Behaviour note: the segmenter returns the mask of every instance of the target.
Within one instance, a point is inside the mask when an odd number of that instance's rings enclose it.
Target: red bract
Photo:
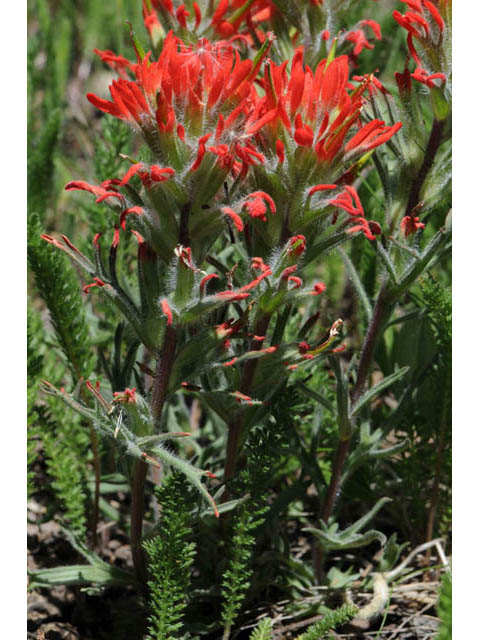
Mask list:
[[[232,44],[221,42],[215,44],[202,37],[196,45],[186,45],[171,32],[166,36],[158,61],[152,61],[150,52],[137,64],[131,66],[136,77],[135,81],[122,78],[113,81],[110,87],[112,102],[88,93],[87,98],[101,110],[140,127],[154,153],[165,158],[178,170],[183,169],[186,158],[191,158],[191,152],[195,150],[196,155],[190,167],[191,172],[198,170],[207,152],[217,155],[217,163],[223,170],[246,173],[248,165],[264,162],[263,156],[252,144],[252,133],[245,135],[246,130],[253,128],[261,116],[256,108],[257,98],[253,83],[261,63],[272,43],[274,36],[269,36],[254,60],[242,60]],[[213,146],[205,146],[209,139]]]
[[[364,216],[364,210],[358,195],[354,187],[347,185],[342,193],[335,198],[329,201],[330,205],[339,207],[348,213],[351,217],[349,221],[353,226],[347,229],[347,233],[352,234],[361,231],[368,240],[375,240],[375,235],[381,234],[381,227],[376,221],[367,221]]]
[[[279,146],[276,140],[291,136],[298,146],[312,149],[316,154],[319,165],[330,166],[334,160],[360,155],[386,142],[401,126],[401,122],[389,127],[382,120],[375,120],[367,124],[361,124],[360,114],[364,99],[362,95],[371,81],[368,77],[352,93],[348,90],[349,74],[348,57],[344,55],[330,61],[322,60],[314,71],[308,66],[303,67],[303,46],[296,50],[292,60],[290,75],[287,71],[287,61],[278,66],[269,60],[265,66],[266,72],[263,81],[266,96],[261,99],[263,132],[267,132],[278,156],[283,162],[284,145]],[[354,128],[358,129],[354,136],[350,133]]]
[[[192,10],[187,10],[186,5],[182,4],[175,10],[171,0],[151,0],[151,8],[149,8],[147,2],[143,0],[143,14],[145,25],[155,42],[157,35],[156,30],[161,30],[161,21],[165,25],[177,24],[179,28],[192,32],[204,34],[208,32],[224,38],[237,38],[241,28],[246,32],[245,40],[251,41],[251,36],[245,27],[253,28],[260,23],[270,20],[275,10],[275,4],[269,0],[220,0],[212,15],[211,2],[192,2]],[[256,32],[257,37],[264,35],[260,32]]]
[[[268,204],[273,215],[276,211],[275,203],[272,198],[266,193],[262,191],[257,191],[248,195],[243,204],[244,207],[252,218],[259,218],[266,223],[266,216],[267,208],[266,204]]]
[[[408,32],[407,39],[407,44],[409,51],[417,66],[411,77],[431,88],[437,87],[435,80],[445,83],[447,79],[446,71],[447,63],[446,57],[442,51],[447,29],[446,21],[449,17],[449,12],[452,0],[401,0],[410,8],[403,16],[397,9],[392,14],[398,24]],[[423,61],[415,45],[414,40],[420,45]]]
[[[353,59],[355,62],[356,57],[362,52],[364,48],[369,49],[373,49],[374,45],[368,40],[363,27],[369,27],[372,31],[376,39],[379,40],[382,38],[380,25],[375,21],[366,19],[361,21],[359,26],[360,28],[349,31],[343,36],[346,41],[352,42],[355,46],[352,52]]]
[[[425,228],[425,224],[420,222],[419,217],[409,216],[405,216],[402,220],[400,225],[401,229],[406,237],[411,234],[415,234],[419,230]]]
[[[66,190],[84,190],[90,192],[96,196],[96,202],[99,203],[111,197],[116,198],[121,201],[124,201],[125,199],[123,195],[115,191],[110,191],[105,187],[103,182],[100,186],[92,185],[83,181],[70,181],[65,187]]]

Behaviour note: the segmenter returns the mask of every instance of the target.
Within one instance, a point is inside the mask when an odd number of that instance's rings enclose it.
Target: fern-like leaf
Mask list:
[[[172,640],[178,636],[187,602],[187,593],[190,582],[190,572],[195,553],[195,544],[189,541],[191,536],[190,515],[193,504],[193,500],[186,479],[175,471],[168,476],[156,490],[156,494],[162,509],[162,519],[158,535],[143,544],[149,559],[149,569],[151,577],[149,581],[151,614],[149,618],[150,623],[148,640]]]

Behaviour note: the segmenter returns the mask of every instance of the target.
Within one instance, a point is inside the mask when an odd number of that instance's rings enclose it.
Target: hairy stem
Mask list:
[[[244,424],[243,417],[236,415],[229,426],[227,445],[226,460],[224,470],[224,480],[227,481],[232,478],[235,472],[239,450],[243,435],[243,428]],[[251,389],[258,361],[257,359],[252,359],[246,361],[241,380],[239,392],[248,395]],[[257,322],[255,329],[255,335],[265,335],[268,328],[271,316],[270,314],[264,314]],[[251,346],[250,350],[254,351],[262,348],[262,342],[254,341]]]
[[[142,546],[145,483],[148,470],[148,464],[142,460],[136,460],[133,470],[131,504],[131,541],[132,557],[138,582],[142,590],[146,590],[146,566],[144,552]],[[169,379],[174,359],[176,344],[176,331],[170,326],[166,327],[163,349],[157,360],[156,371],[153,382],[152,399],[152,414],[155,426],[159,425],[167,393]]]
[[[152,414],[156,425],[160,420],[167,393],[169,380],[174,358],[176,346],[176,333],[172,326],[167,326],[166,328],[163,349],[157,361],[155,375],[152,392]]]
[[[379,334],[384,322],[385,315],[388,309],[386,298],[387,290],[387,283],[385,282],[380,289],[369,326],[363,344],[359,363],[356,383],[352,391],[351,396],[352,404],[356,402],[363,392],[367,379],[369,370],[373,357],[374,351]]]
[[[141,590],[146,589],[146,568],[144,554],[142,546],[145,483],[148,469],[148,464],[142,460],[136,460],[134,464],[132,478],[131,501],[130,545],[131,543],[132,558],[138,583]]]
[[[388,283],[386,280],[381,286],[370,323],[363,343],[356,382],[351,394],[352,405],[356,402],[364,390],[378,337],[383,326],[386,316],[392,311],[393,303],[387,299]],[[409,215],[413,209],[418,203],[420,192],[426,177],[432,166],[437,152],[441,143],[442,123],[434,119],[422,164],[410,188],[405,215]],[[337,449],[331,477],[321,515],[323,522],[327,524],[333,510],[335,499],[339,492],[343,468],[349,449],[351,439],[339,441]],[[314,568],[317,581],[321,579],[323,568],[323,555],[319,549],[314,549]]]
[[[353,405],[362,393],[367,379],[369,370],[373,357],[375,346],[381,329],[384,323],[385,314],[389,308],[386,301],[387,284],[385,282],[380,289],[369,326],[363,344],[358,370],[357,380],[351,394],[351,401]],[[348,454],[351,438],[340,440],[337,447],[330,480],[321,514],[321,520],[327,524],[333,510],[339,492],[344,464]],[[318,582],[322,580],[324,555],[319,547],[315,545],[313,554],[315,575]]]
[[[440,146],[442,133],[443,123],[434,119],[432,126],[425,153],[422,164],[411,186],[411,187],[407,204],[405,211],[405,215],[410,215],[412,211],[419,201],[420,192],[426,177],[433,164],[437,152]]]
[[[432,496],[427,518],[426,537],[426,542],[430,542],[433,537],[433,533],[440,495],[440,485],[444,463],[445,448],[446,444],[447,429],[449,422],[449,409],[451,398],[449,391],[451,380],[447,379],[447,388],[445,391],[440,423],[440,432],[437,450],[437,458],[435,466],[434,484],[432,490]],[[427,560],[430,561],[430,548],[427,552]]]
[[[100,489],[101,470],[100,459],[98,449],[98,440],[92,424],[89,425],[90,435],[90,439],[92,448],[93,456],[95,483],[94,500],[93,511],[91,521],[92,542],[94,546],[96,546],[97,540],[97,532],[99,513]]]

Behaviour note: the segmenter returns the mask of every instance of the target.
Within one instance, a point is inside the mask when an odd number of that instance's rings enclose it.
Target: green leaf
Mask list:
[[[331,356],[329,360],[334,372],[337,384],[337,420],[339,428],[339,435],[341,440],[346,440],[350,438],[353,430],[353,426],[350,419],[350,402],[348,390],[348,382],[342,368],[339,358],[335,356]]]
[[[65,585],[69,586],[97,584],[98,585],[115,585],[128,586],[134,584],[134,576],[114,566],[103,563],[103,565],[76,565],[47,569],[43,569],[27,572],[30,578],[29,587],[30,590],[45,587],[51,587],[57,585]]]
[[[272,622],[271,618],[263,618],[258,624],[250,636],[250,640],[272,640],[273,635]]]
[[[383,506],[387,503],[392,501],[392,499],[387,497],[382,497],[374,506],[370,511],[352,525],[343,531],[342,535],[348,536],[359,531],[370,522],[373,518]]]
[[[331,536],[324,532],[313,528],[304,528],[303,531],[311,533],[319,542],[321,547],[326,551],[339,550],[346,550],[365,546],[376,540],[383,546],[387,540],[386,536],[382,533],[375,530],[371,530],[363,534],[353,534],[346,538],[338,536],[337,537]]]
[[[364,288],[357,270],[347,254],[340,246],[338,251],[344,263],[351,280],[353,286],[358,296],[366,315],[368,321],[370,321],[372,316],[372,308],[367,294]]]
[[[406,366],[399,369],[392,374],[384,378],[378,383],[366,391],[359,399],[351,409],[350,416],[352,418],[358,414],[361,410],[364,407],[375,397],[382,391],[400,379],[409,371],[409,367]]]

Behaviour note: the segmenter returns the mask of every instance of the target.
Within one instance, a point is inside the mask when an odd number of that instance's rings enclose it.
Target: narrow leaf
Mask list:
[[[400,379],[409,371],[409,367],[406,366],[399,369],[392,374],[384,378],[378,383],[366,391],[358,400],[351,410],[350,417],[352,418],[358,414],[364,406],[365,406],[382,391],[390,386],[395,382]]]

